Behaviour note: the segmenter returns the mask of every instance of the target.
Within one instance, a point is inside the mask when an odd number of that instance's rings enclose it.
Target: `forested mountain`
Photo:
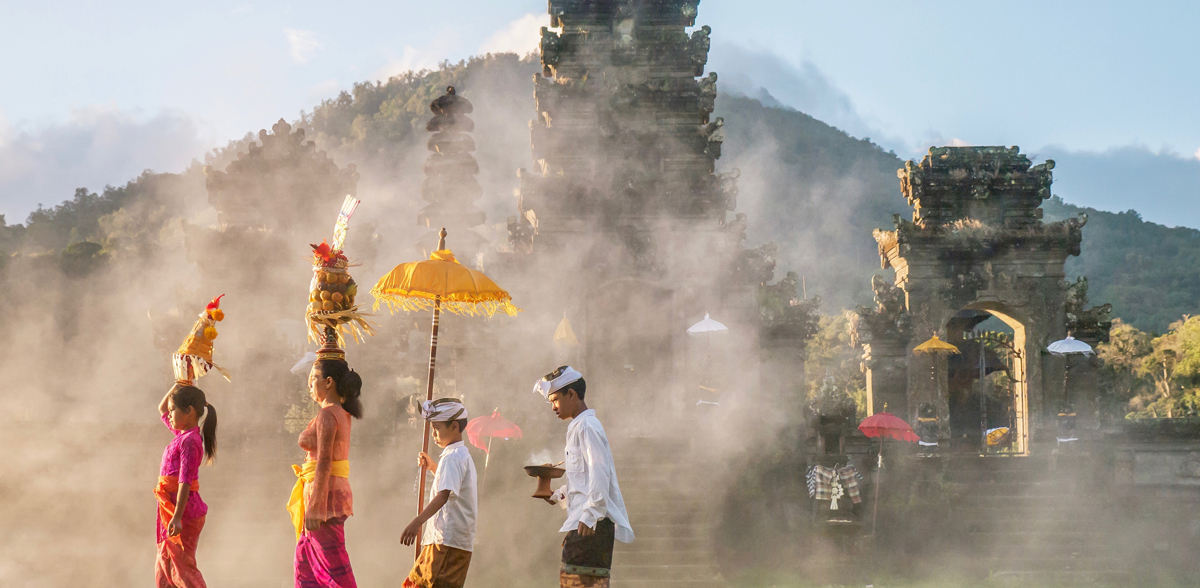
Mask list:
[[[891,226],[891,213],[908,213],[895,173],[903,160],[865,139],[858,139],[797,111],[769,107],[751,98],[721,95],[715,115],[724,117],[726,138],[720,170],[741,169],[738,211],[748,214],[750,244],[773,241],[779,245],[778,277],[790,269],[802,274],[809,295],[822,295],[827,313],[870,301],[870,274],[881,271],[871,229]],[[489,213],[485,234],[502,247],[506,217],[514,213],[515,169],[531,166],[527,123],[533,117],[532,78],[540,69],[536,61],[509,54],[485,56],[376,83],[363,83],[317,106],[296,122],[341,165],[356,163],[361,173],[359,195],[372,200],[395,227],[411,227],[421,203],[416,187],[420,183],[429,103],[451,84],[475,104],[477,152],[485,194],[479,206]],[[0,216],[0,249],[6,256],[36,256],[67,271],[85,273],[115,258],[146,254],[155,248],[174,219],[203,217],[207,209],[201,168],[195,166],[182,174],[146,173],[121,187],[108,187],[96,194],[83,189],[58,206],[33,212],[23,225],[7,225]],[[1091,303],[1112,302],[1116,316],[1141,329],[1160,333],[1183,315],[1196,313],[1200,306],[1200,230],[1165,227],[1144,221],[1133,211],[1114,213],[1076,207],[1054,198],[1045,205],[1047,221],[1087,212],[1082,256],[1069,260],[1068,272],[1089,277]],[[220,170],[253,137],[249,136],[207,156],[206,163]],[[1131,204],[1143,195],[1129,194]],[[393,229],[383,222],[380,231]]]

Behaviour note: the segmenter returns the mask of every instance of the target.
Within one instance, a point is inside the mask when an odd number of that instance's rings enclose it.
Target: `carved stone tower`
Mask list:
[[[1004,425],[1012,431],[1008,451],[1026,453],[1032,441],[1053,440],[1053,416],[1064,399],[1063,361],[1043,352],[1048,344],[1065,336],[1069,327],[1067,309],[1069,288],[1063,267],[1068,256],[1079,254],[1085,215],[1055,223],[1042,223],[1041,202],[1050,196],[1052,160],[1036,166],[1015,147],[933,147],[919,165],[911,160],[898,172],[904,196],[913,208],[911,221],[894,215],[894,231],[875,230],[883,268],[895,269],[894,285],[875,280],[876,307],[858,309],[862,319],[869,400],[872,412],[888,409],[915,424],[920,406],[932,415],[936,410],[942,444],[977,452],[983,447],[982,429]],[[964,353],[951,359],[913,354],[913,347],[936,334],[959,347]],[[1004,372],[1002,407],[991,407],[981,391],[994,380],[993,372]],[[990,346],[972,329],[994,316],[1004,333]]]
[[[430,203],[418,213],[417,224],[431,229],[416,245],[427,254],[437,247],[439,228],[447,228],[452,237],[453,249],[465,264],[472,265],[484,239],[472,230],[484,222],[486,214],[473,204],[482,195],[482,189],[476,177],[480,169],[471,152],[475,151],[475,142],[469,133],[474,130],[474,123],[467,115],[473,111],[473,106],[467,99],[457,94],[454,86],[449,86],[444,95],[431,102],[430,108],[434,115],[425,128],[432,134],[427,144],[430,153],[424,165],[425,178],[420,189],[423,199]]]
[[[737,172],[715,174],[722,138],[722,119],[710,120],[716,93],[716,73],[703,77],[709,46],[709,26],[694,29],[699,0],[581,2],[577,0],[550,0],[550,28],[543,28],[541,44],[542,75],[535,75],[536,118],[530,122],[534,170],[519,170],[518,215],[509,219],[509,243],[514,254],[501,265],[521,265],[522,271],[553,274],[543,290],[525,295],[546,301],[545,327],[550,334],[565,312],[581,338],[583,365],[599,383],[635,397],[684,399],[688,343],[682,334],[708,311],[746,338],[747,349],[757,348],[756,285],[770,279],[772,265],[743,251],[744,217],[728,224],[725,217],[735,206]],[[757,373],[757,367],[729,366],[740,373]]]

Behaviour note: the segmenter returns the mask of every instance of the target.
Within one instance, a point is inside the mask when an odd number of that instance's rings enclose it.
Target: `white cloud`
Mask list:
[[[378,69],[371,75],[371,79],[386,80],[409,71],[419,71],[423,69],[433,69],[452,52],[458,41],[458,35],[450,30],[436,35],[436,41],[423,47],[404,46],[400,57],[390,56],[386,64]]]
[[[1198,160],[1200,160],[1200,149],[1199,147],[1193,155],[1194,158]]]
[[[548,24],[546,16],[542,14],[529,13],[510,23],[504,28],[499,30],[494,33],[479,46],[478,53],[497,53],[512,52],[522,56],[537,50],[541,39],[540,28]]]
[[[165,111],[153,116],[143,116],[110,106],[93,106],[73,110],[67,122],[35,126],[5,123],[0,116],[0,214],[4,214],[8,223],[24,222],[26,216],[40,204],[50,207],[72,197],[76,188],[85,187],[94,192],[102,191],[105,185],[123,185],[148,169],[163,172],[179,172],[216,143],[214,133],[194,116],[178,111]]]
[[[871,138],[876,144],[903,152],[907,146],[906,141],[889,135],[878,121],[867,120],[860,114],[847,93],[815,63],[806,59],[790,60],[768,50],[746,47],[733,43],[717,40],[712,45],[706,71],[718,73],[720,91],[732,94],[741,94],[758,99],[766,105],[776,107],[781,105],[795,109],[859,138]]]
[[[341,89],[341,85],[335,77],[321,82],[312,87],[309,92],[311,96],[319,100],[331,97],[337,95]]]
[[[298,64],[305,64],[308,60],[322,45],[315,37],[315,34],[311,31],[284,28],[283,30],[290,48],[290,53],[294,62]]]
[[[1190,156],[1166,149],[1155,150],[1143,145],[1131,145],[1111,148],[1104,151],[1076,151],[1052,145],[1039,150],[1038,156],[1055,160],[1053,192],[1071,203],[1105,210],[1120,211],[1134,208],[1147,220],[1169,226],[1200,228],[1200,211],[1193,205],[1200,197],[1200,163],[1194,155]]]

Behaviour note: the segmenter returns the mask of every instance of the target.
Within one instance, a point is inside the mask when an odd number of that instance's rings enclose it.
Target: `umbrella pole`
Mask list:
[[[875,498],[873,504],[872,527],[872,536],[876,538],[876,528],[878,507],[879,495],[879,488],[881,484],[882,474],[882,453],[884,437],[880,436],[880,447],[878,456],[875,486]]]
[[[427,401],[433,401],[434,382],[440,315],[440,297],[435,299],[432,324],[430,354],[427,389]],[[422,467],[420,473],[417,514],[424,510],[425,500],[426,469]],[[423,429],[422,444],[422,452],[427,454],[431,426],[429,421],[425,420]],[[418,559],[421,551],[421,532],[415,541],[416,553]]]

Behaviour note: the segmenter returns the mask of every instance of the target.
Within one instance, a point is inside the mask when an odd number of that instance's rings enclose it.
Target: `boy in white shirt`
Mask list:
[[[464,584],[472,554],[476,527],[477,498],[476,487],[476,469],[468,450],[462,440],[467,421],[467,411],[458,399],[446,398],[422,403],[422,416],[431,422],[434,441],[443,450],[437,464],[424,452],[419,453],[419,465],[433,473],[433,497],[427,506],[403,531],[401,544],[412,545],[425,522],[432,519],[424,529],[421,552],[404,583],[404,588],[461,588]]]
[[[604,429],[592,410],[585,404],[586,383],[580,373],[569,366],[562,366],[535,384],[534,392],[543,394],[560,420],[571,420],[567,431],[565,464],[567,483],[546,500],[552,504],[565,499],[569,516],[560,531],[565,533],[560,574],[560,588],[608,588],[614,541],[632,542],[634,538],[620,491],[611,451]]]

